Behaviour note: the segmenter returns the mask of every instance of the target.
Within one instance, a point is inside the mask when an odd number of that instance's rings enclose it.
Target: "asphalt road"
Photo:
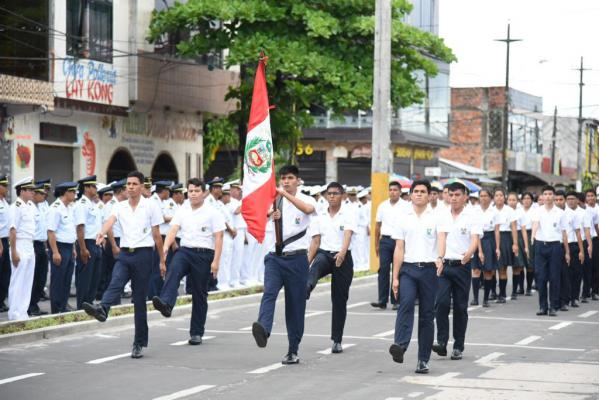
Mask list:
[[[488,309],[471,307],[464,360],[454,361],[432,354],[430,375],[415,375],[417,345],[414,341],[409,349],[404,364],[394,363],[387,352],[393,337],[395,313],[390,310],[382,311],[372,309],[368,303],[376,296],[376,279],[370,277],[354,281],[351,292],[344,342],[345,350],[342,354],[330,354],[330,290],[313,293],[306,312],[306,333],[300,348],[301,364],[282,367],[280,360],[287,350],[282,294],[278,303],[275,327],[266,349],[256,348],[249,326],[257,317],[260,295],[249,296],[242,301],[217,301],[210,304],[205,341],[201,346],[187,346],[189,316],[156,321],[150,324],[150,346],[142,359],[134,360],[129,357],[133,333],[132,325],[106,330],[99,322],[97,331],[33,344],[0,348],[0,399],[85,399],[320,399],[396,400],[401,399],[511,399],[599,399],[599,302],[592,302],[554,317],[536,317],[537,297],[521,297],[504,305],[494,304]]]

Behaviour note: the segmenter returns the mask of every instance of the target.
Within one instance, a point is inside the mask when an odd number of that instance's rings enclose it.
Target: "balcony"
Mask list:
[[[54,97],[53,84],[50,82],[18,77],[10,75],[0,74],[0,103],[28,105],[34,105],[45,106],[49,110],[54,110]]]

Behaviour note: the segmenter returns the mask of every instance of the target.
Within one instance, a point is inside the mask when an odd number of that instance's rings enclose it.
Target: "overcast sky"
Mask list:
[[[599,118],[599,0],[440,0],[439,34],[453,50],[459,60],[451,66],[451,87],[463,87],[504,85],[506,47],[504,42],[494,42],[493,39],[505,38],[507,31],[507,23],[511,22],[511,37],[524,40],[511,45],[510,87],[543,97],[543,113],[552,115],[554,106],[558,106],[558,115],[578,116],[579,72],[574,70],[580,66],[580,56],[584,57],[584,66],[593,69],[584,72],[583,107],[583,116]]]

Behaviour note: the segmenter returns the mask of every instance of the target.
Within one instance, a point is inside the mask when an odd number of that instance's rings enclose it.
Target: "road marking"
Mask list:
[[[598,313],[599,311],[593,310],[592,311],[588,311],[577,316],[580,318],[587,318]]]
[[[472,306],[467,308],[467,311],[470,311],[468,312],[478,309],[483,307],[479,305],[477,306]]]
[[[395,330],[391,330],[383,332],[373,335],[373,337],[379,338],[389,336],[394,334],[395,332]]]
[[[562,322],[548,328],[551,330],[559,330],[570,325],[572,325],[572,322],[564,321],[566,322]]]
[[[117,359],[122,358],[129,356],[130,356],[131,353],[124,353],[119,355],[111,356],[107,357],[93,360],[87,362],[86,364],[99,364],[103,363]]]
[[[188,344],[188,340],[181,340],[183,341],[179,341],[169,344],[172,346],[182,346]],[[201,338],[203,341],[213,339],[216,337],[214,336],[205,336]]]
[[[475,361],[475,363],[480,364],[486,364],[491,362],[504,355],[505,353],[498,352],[494,352],[482,357]]]
[[[424,394],[424,392],[413,392],[407,395],[409,396],[407,397],[414,398],[418,397]]]
[[[167,395],[155,398],[152,400],[174,400],[190,396],[215,387],[214,385],[202,385],[183,390]]]
[[[327,348],[327,349],[320,351],[316,352],[319,354],[325,355],[329,355],[332,354],[331,348]],[[357,344],[351,344],[347,343],[349,344],[343,344],[343,350],[345,350],[348,348],[355,346]]]
[[[248,373],[253,374],[262,374],[281,368],[285,365],[280,362],[271,365],[253,370],[248,372]]]
[[[346,309],[351,309],[359,307],[365,305],[369,304],[369,303],[365,301],[366,302],[360,302],[352,304],[347,306]]]
[[[316,312],[311,312],[307,314],[305,314],[305,318],[307,318],[320,315],[326,314],[330,311],[314,311]]]
[[[242,328],[238,329],[241,331],[248,331],[252,330],[252,326],[247,326]]]
[[[461,373],[455,372],[449,372],[432,379],[434,385],[438,385],[444,382],[454,378],[460,375],[461,375]]]
[[[403,398],[401,397],[389,397],[384,400],[403,400]]]
[[[95,337],[104,338],[117,338],[119,337],[114,335],[110,335],[99,333],[94,334]]]
[[[1,385],[25,379],[37,376],[43,375],[46,373],[28,373],[30,374],[26,374],[13,377],[0,380],[0,385]]]
[[[542,338],[539,336],[532,335],[520,341],[515,343],[515,345],[520,345],[525,346]]]

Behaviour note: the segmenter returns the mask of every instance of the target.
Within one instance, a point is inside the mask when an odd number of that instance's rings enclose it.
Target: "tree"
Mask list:
[[[233,136],[238,136],[241,150],[244,146],[255,69],[259,52],[264,51],[268,57],[267,77],[270,102],[275,108],[270,114],[275,149],[289,158],[296,142],[302,135],[302,128],[309,127],[313,122],[309,112],[312,107],[330,110],[335,117],[351,111],[371,109],[372,105],[374,35],[374,0],[228,0],[224,1],[204,0],[190,0],[159,12],[154,12],[150,27],[150,40],[156,42],[165,37],[179,36],[188,38],[177,43],[177,52],[183,56],[194,56],[227,51],[226,66],[240,66],[240,87],[231,87],[225,99],[237,99],[238,106],[236,111],[225,117],[226,121],[213,121],[206,132],[207,154],[211,154],[220,143],[230,142]],[[391,99],[394,107],[403,107],[424,101],[424,94],[417,84],[414,71],[422,71],[431,76],[437,75],[437,68],[434,59],[450,62],[455,60],[454,55],[439,37],[403,23],[401,19],[413,9],[408,0],[393,0],[392,65]]]

